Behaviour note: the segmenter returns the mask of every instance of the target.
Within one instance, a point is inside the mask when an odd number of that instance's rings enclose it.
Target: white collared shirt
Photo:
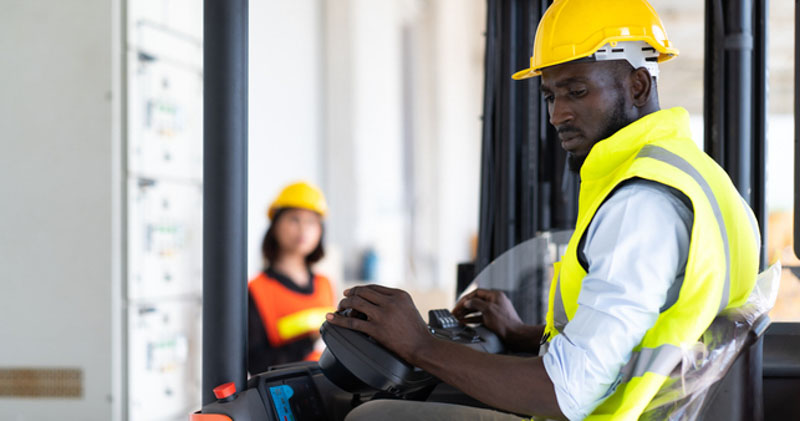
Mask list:
[[[560,334],[553,338],[543,359],[545,369],[554,385],[558,403],[564,415],[571,420],[583,419],[614,391],[611,387],[616,381],[622,368],[631,357],[633,348],[640,342],[648,329],[653,326],[674,282],[684,276],[694,212],[666,186],[650,181],[636,179],[618,188],[597,211],[585,234],[583,250],[589,272],[583,280],[576,313]]]

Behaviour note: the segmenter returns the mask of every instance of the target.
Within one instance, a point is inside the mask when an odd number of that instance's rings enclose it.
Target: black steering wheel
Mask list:
[[[363,393],[381,391],[397,395],[408,394],[440,382],[434,376],[406,362],[364,333],[324,322],[320,330],[321,336],[327,347],[319,361],[320,367],[327,378],[341,388],[352,393]],[[500,353],[504,351],[502,343],[494,333],[482,326],[470,327],[458,323],[448,310],[430,310],[429,315],[429,329],[432,334],[442,339],[449,340],[480,351],[491,353]],[[339,313],[346,316],[366,319],[365,315],[355,310],[348,309]]]

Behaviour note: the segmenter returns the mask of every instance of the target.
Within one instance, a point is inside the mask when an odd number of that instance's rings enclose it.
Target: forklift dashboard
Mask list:
[[[386,397],[413,400],[426,400],[441,382],[430,374],[406,362],[363,333],[326,323],[319,329],[327,347],[319,362],[300,362],[274,367],[249,379],[246,389],[239,393],[217,394],[217,401],[207,405],[192,419],[203,420],[202,414],[220,414],[237,421],[260,420],[341,420],[354,407],[367,400]],[[429,329],[432,335],[487,353],[501,353],[505,349],[498,337],[483,326],[466,326],[458,322],[448,310],[430,310],[429,315]],[[340,313],[352,317],[366,317],[358,312],[347,310]]]

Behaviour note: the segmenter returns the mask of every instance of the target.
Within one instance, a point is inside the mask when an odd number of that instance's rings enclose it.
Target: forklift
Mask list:
[[[372,399],[387,398],[486,406],[394,356],[364,334],[325,324],[320,331],[327,348],[319,362],[304,362],[275,367],[248,379],[246,369],[247,313],[246,261],[247,187],[247,102],[248,0],[204,1],[204,264],[202,409],[189,416],[193,421],[224,420],[342,420],[353,407]],[[553,0],[487,0],[486,41],[478,251],[476,260],[458,265],[457,296],[473,285],[505,290],[526,323],[543,323],[547,302],[549,267],[562,252],[576,221],[579,180],[569,170],[540,92],[540,79],[515,83],[509,75],[528,65],[530,48],[539,20]],[[766,81],[767,0],[705,0],[704,150],[725,169],[754,212],[763,238],[760,253],[762,274],[769,274],[766,265]],[[736,345],[724,352],[728,358],[713,368],[723,374],[700,381],[702,392],[647,413],[648,419],[771,420],[800,418],[800,323],[771,323],[766,315],[753,312],[748,320],[718,318],[709,329],[710,335],[725,334],[732,339],[716,346]],[[504,353],[503,345],[487,328],[455,324],[446,309],[429,312],[430,333],[488,353]],[[795,180],[800,180],[800,78],[795,70]],[[800,254],[800,212],[794,212],[795,255]],[[800,69],[800,31],[795,34],[795,69]],[[800,183],[795,182],[794,207],[800,210]],[[795,23],[800,24],[800,10],[796,1]],[[525,265],[508,263],[526,261]]]

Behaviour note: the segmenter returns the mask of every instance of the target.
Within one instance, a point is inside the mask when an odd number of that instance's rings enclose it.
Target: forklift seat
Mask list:
[[[762,371],[763,335],[770,323],[767,313],[773,306],[776,298],[781,274],[781,263],[776,263],[759,275],[753,291],[745,304],[740,307],[724,310],[712,323],[692,349],[684,351],[683,361],[673,371],[669,378],[656,395],[640,418],[646,420],[763,420]]]

